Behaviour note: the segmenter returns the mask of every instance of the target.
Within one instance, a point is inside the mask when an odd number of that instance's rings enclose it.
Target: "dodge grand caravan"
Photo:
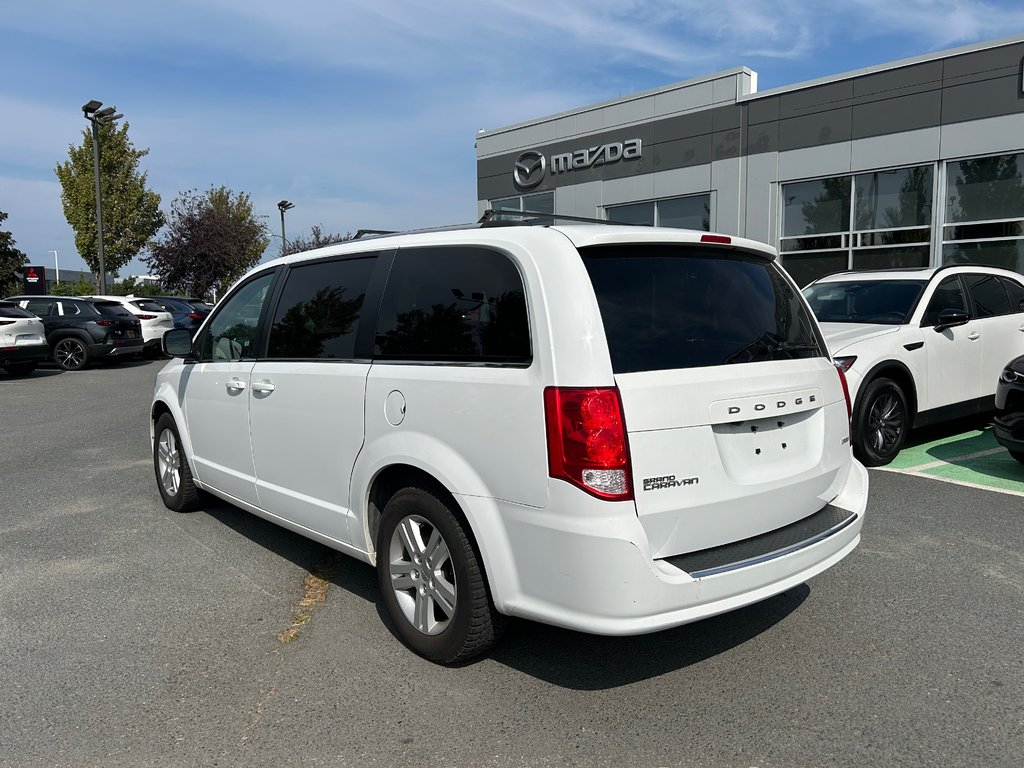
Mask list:
[[[155,473],[163,501],[175,511],[195,509],[205,492],[376,566],[384,604],[405,644],[430,660],[448,663],[486,651],[499,636],[505,616],[517,616],[592,633],[618,635],[651,632],[719,614],[783,592],[839,562],[858,545],[866,505],[867,473],[851,456],[848,395],[807,304],[768,246],[744,239],[683,230],[609,225],[501,226],[482,224],[361,239],[282,258],[256,268],[231,289],[192,341],[185,329],[168,332],[163,345],[174,358],[157,377],[151,415]]]

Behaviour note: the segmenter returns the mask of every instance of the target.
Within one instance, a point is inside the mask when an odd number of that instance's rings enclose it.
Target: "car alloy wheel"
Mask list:
[[[401,640],[417,653],[435,662],[452,663],[482,653],[493,645],[504,627],[504,618],[493,606],[479,557],[453,500],[444,493],[423,487],[406,487],[395,492],[384,507],[377,535],[377,571],[384,604]]]
[[[871,382],[865,389],[859,406],[856,420],[854,447],[859,459],[867,466],[880,466],[890,463],[901,450],[910,426],[910,416],[905,395],[897,383],[889,379],[881,378]]]
[[[157,421],[154,428],[153,463],[159,491],[166,507],[178,512],[187,512],[198,508],[202,501],[202,496],[192,477],[190,468],[182,448],[180,437],[173,418],[169,413],[164,413]]]
[[[74,338],[63,338],[55,345],[53,354],[55,363],[62,369],[71,371],[83,369],[88,359],[88,351],[82,342]]]

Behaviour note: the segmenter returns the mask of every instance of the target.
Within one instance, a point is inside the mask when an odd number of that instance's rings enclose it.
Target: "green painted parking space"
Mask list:
[[[905,448],[891,464],[880,469],[924,477],[1017,495],[1024,496],[1024,465],[1017,461],[995,441],[990,428],[972,430],[955,435],[942,437]]]

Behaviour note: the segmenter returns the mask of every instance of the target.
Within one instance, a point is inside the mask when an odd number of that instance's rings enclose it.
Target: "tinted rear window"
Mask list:
[[[134,316],[126,307],[121,304],[114,302],[95,302],[94,305],[101,315],[108,316],[125,316],[133,319]]]
[[[14,304],[5,302],[0,304],[0,317],[13,318],[30,318],[35,317],[35,315]]]
[[[824,356],[812,319],[799,296],[773,263],[739,255],[719,255],[709,249],[687,246],[630,246],[589,247],[581,252],[599,303],[615,373],[700,367],[771,360]]]

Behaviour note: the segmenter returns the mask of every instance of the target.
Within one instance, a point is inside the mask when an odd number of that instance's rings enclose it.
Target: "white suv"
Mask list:
[[[868,466],[888,464],[898,454],[912,426],[921,426],[994,409],[994,392],[1004,365],[1024,349],[1024,275],[995,267],[952,265],[937,268],[840,273],[823,278],[805,287],[803,292],[816,316],[837,364],[846,372],[854,405],[852,430],[855,454]]]
[[[735,609],[789,589],[842,560],[859,542],[868,486],[866,470],[851,455],[846,390],[803,297],[775,262],[775,251],[754,241],[683,230],[604,225],[504,226],[484,224],[351,241],[280,259],[254,269],[225,296],[194,339],[182,328],[165,337],[165,351],[176,356],[157,377],[151,415],[155,473],[166,506],[181,511],[197,507],[202,490],[376,566],[384,602],[404,643],[428,659],[449,663],[483,651],[497,638],[506,614],[599,634],[620,635],[656,631]]]

